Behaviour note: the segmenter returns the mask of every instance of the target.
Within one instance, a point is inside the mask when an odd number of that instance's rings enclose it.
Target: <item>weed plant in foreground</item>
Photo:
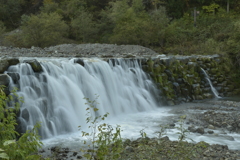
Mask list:
[[[136,140],[128,140],[130,139],[123,140],[121,136],[121,131],[120,126],[117,125],[115,128],[108,124],[102,122],[108,115],[108,113],[102,116],[96,116],[98,109],[96,108],[97,100],[92,101],[88,98],[85,98],[87,102],[86,105],[88,105],[87,110],[86,108],[87,114],[86,122],[91,132],[82,131],[82,136],[87,138],[89,140],[84,142],[88,149],[86,150],[80,149],[86,159],[111,160],[124,160],[128,159],[137,160],[149,160],[174,159],[185,160],[197,158],[203,153],[204,149],[210,145],[202,141],[201,143],[193,144],[186,142],[188,131],[183,125],[186,118],[186,116],[181,116],[180,118],[178,128],[177,126],[179,136],[177,141],[170,141],[167,137],[163,137],[166,133],[166,127],[161,126],[156,138],[149,138],[146,133],[142,129],[140,132],[141,137]]]

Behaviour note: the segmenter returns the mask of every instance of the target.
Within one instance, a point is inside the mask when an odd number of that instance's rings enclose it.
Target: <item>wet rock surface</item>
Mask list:
[[[194,107],[190,108],[190,110],[194,110],[198,113],[195,113],[191,114],[187,120],[190,124],[198,126],[201,126],[208,129],[219,129],[230,132],[240,133],[240,102],[226,101],[210,101],[206,103],[208,103],[208,107],[206,109],[206,106],[202,106],[200,103]]]

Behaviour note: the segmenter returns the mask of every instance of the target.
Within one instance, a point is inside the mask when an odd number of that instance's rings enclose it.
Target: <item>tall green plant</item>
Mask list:
[[[86,108],[87,114],[86,123],[90,125],[87,127],[91,130],[88,132],[82,131],[82,135],[83,137],[87,137],[89,142],[85,141],[84,140],[84,144],[88,144],[88,148],[89,148],[88,152],[84,154],[84,157],[91,160],[96,158],[101,160],[116,159],[120,158],[121,157],[121,153],[123,150],[123,142],[122,142],[120,126],[118,126],[114,129],[111,125],[101,122],[107,117],[109,113],[107,113],[102,116],[94,116],[96,115],[98,110],[96,107],[97,101],[95,100],[91,101],[89,98],[85,98],[87,102],[86,103],[89,107]],[[85,152],[87,151],[83,150],[81,151]]]

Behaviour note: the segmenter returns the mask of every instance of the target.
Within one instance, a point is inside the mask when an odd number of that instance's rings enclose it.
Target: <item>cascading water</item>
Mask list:
[[[212,84],[212,83],[208,75],[204,69],[202,67],[201,69],[205,76],[205,79],[208,81],[211,88],[211,90],[216,98],[221,98],[219,95],[218,91],[216,90]]]
[[[41,122],[41,128],[39,132],[43,139],[54,136],[71,132],[77,131],[79,125],[84,127],[86,116],[86,108],[88,107],[84,98],[88,98],[93,101],[95,99],[98,103],[96,107],[99,109],[97,114],[102,115],[108,112],[112,116],[125,113],[133,113],[156,108],[156,102],[150,91],[154,91],[154,86],[142,70],[137,61],[125,60],[115,60],[114,63],[110,62],[109,63],[96,59],[91,60],[89,59],[84,60],[85,66],[74,63],[74,60],[59,59],[51,60],[38,59],[43,68],[43,72],[39,73],[35,73],[29,64],[23,63],[13,66],[8,69],[8,72],[16,72],[20,74],[20,79],[17,85],[12,83],[10,87],[18,87],[19,91],[16,93],[21,97],[23,97],[24,101],[21,105],[21,110],[19,118],[23,130],[31,129],[37,122]],[[98,99],[95,98],[99,95]]]

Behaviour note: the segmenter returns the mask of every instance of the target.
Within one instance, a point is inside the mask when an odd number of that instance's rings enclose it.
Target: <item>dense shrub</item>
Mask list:
[[[56,13],[48,13],[50,14],[44,13],[37,15],[26,16],[26,15],[22,17],[22,23],[21,28],[23,32],[22,34],[23,42],[26,47],[36,46],[41,47],[45,47],[53,45],[56,45],[61,43],[64,36],[67,36],[68,31],[68,27],[62,19],[61,16]]]

